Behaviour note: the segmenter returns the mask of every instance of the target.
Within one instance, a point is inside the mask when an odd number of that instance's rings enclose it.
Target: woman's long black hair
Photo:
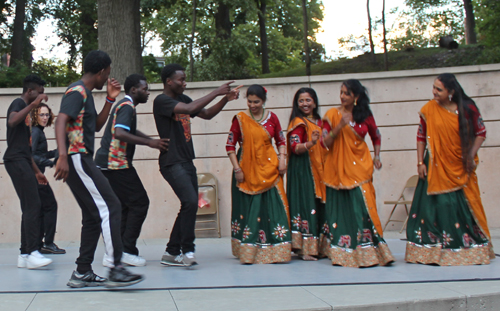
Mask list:
[[[291,123],[297,116],[305,121],[304,118],[308,116],[303,114],[298,105],[299,96],[302,94],[307,93],[310,95],[313,100],[315,104],[315,108],[313,110],[313,117],[316,119],[321,119],[321,117],[319,113],[319,103],[317,94],[314,89],[303,87],[305,88],[300,88],[295,94],[293,101],[292,111],[290,116],[289,123]]]
[[[475,107],[478,110],[474,101],[468,96],[466,94],[454,75],[450,73],[439,74],[437,78],[451,94],[453,91],[451,101],[457,104],[459,121],[459,133],[461,142],[462,154],[462,160],[465,169],[467,167],[467,163],[470,157],[469,151],[472,147],[474,139],[473,115],[471,107]]]
[[[357,97],[357,101],[353,109],[352,113],[354,121],[359,124],[363,122],[367,117],[372,116],[372,113],[369,106],[370,100],[368,96],[368,92],[366,88],[361,84],[359,80],[353,79],[342,81],[342,85],[346,87],[348,91],[355,97]]]

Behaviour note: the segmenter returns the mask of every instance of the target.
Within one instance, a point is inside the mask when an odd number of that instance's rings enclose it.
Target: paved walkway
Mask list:
[[[296,260],[287,265],[264,265],[242,266],[219,250],[229,249],[228,239],[198,239],[201,266],[195,271],[187,271],[182,268],[166,268],[159,265],[158,260],[164,245],[165,240],[146,240],[140,250],[148,260],[148,266],[134,270],[147,276],[146,281],[124,290],[72,290],[64,286],[74,266],[73,262],[77,249],[76,243],[70,242],[60,245],[68,248],[68,254],[51,256],[55,259],[52,269],[29,271],[15,268],[16,245],[0,244],[0,310],[123,310],[347,310],[500,310],[500,274],[497,269],[500,265],[500,260],[494,260],[490,266],[456,267],[437,267],[406,264],[400,260],[399,240],[401,236],[395,232],[386,232],[386,238],[398,261],[396,267],[378,267],[363,269],[332,267],[326,259],[313,263]],[[430,276],[421,278],[420,283],[391,283],[391,279],[402,274],[417,275],[410,271],[415,268],[420,268]],[[330,276],[331,271],[335,271],[333,279],[348,279],[352,275],[352,281],[336,285],[310,285],[321,283],[325,276]],[[239,276],[253,272],[255,280],[263,280],[260,284],[244,284]],[[218,267],[233,272],[222,277],[208,273]],[[102,250],[100,246],[94,270],[105,275],[105,269],[99,266]],[[474,280],[474,274],[481,274],[486,270],[490,271],[489,280]],[[210,253],[210,249],[216,251],[218,265],[202,253]],[[500,245],[500,229],[492,232],[494,245]],[[451,276],[469,281],[441,282]],[[207,288],[206,284],[219,284],[221,288]],[[281,270],[272,279],[269,275],[275,270]],[[312,283],[307,273],[315,275]],[[364,280],[359,278],[360,273],[366,276]],[[292,278],[296,283],[289,283]],[[400,265],[402,270],[396,270]]]

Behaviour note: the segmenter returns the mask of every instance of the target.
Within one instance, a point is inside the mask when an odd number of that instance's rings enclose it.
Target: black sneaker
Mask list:
[[[123,287],[132,285],[140,282],[144,280],[143,276],[139,274],[133,274],[128,271],[123,267],[119,266],[117,267],[111,268],[108,276],[108,280],[106,281],[105,286],[109,288],[116,287]]]
[[[40,249],[40,253],[45,254],[65,254],[66,252],[65,250],[60,248],[54,243],[50,244],[44,244],[42,248]]]
[[[88,271],[84,274],[80,274],[76,271],[73,271],[73,273],[70,279],[67,284],[67,286],[74,288],[91,287],[104,286],[107,279],[99,276],[95,274],[91,269],[90,271]]]

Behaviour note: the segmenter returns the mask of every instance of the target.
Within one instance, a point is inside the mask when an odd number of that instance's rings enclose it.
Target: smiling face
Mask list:
[[[304,116],[312,116],[313,112],[313,111],[316,107],[316,104],[314,100],[309,93],[306,92],[299,95],[298,102],[298,106],[300,111],[301,111]]]
[[[354,104],[355,100],[357,99],[351,91],[344,85],[341,86],[340,95],[341,105],[344,107],[350,106]]]
[[[454,94],[453,93],[448,91],[440,80],[436,79],[434,82],[433,87],[432,93],[433,93],[434,100],[441,104],[445,104],[449,102],[449,96]]]
[[[263,109],[264,102],[262,99],[255,95],[248,95],[247,98],[247,104],[249,108],[249,109],[253,115],[259,115],[262,113]]]
[[[49,119],[50,117],[50,113],[48,108],[46,107],[42,107],[40,108],[39,108],[37,120],[38,124],[43,127],[46,127]]]

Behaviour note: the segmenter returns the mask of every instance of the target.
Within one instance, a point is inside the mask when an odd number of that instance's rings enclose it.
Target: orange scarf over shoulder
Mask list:
[[[311,169],[313,176],[316,197],[320,199],[323,203],[326,198],[326,189],[325,185],[323,181],[324,169],[324,161],[326,150],[318,143],[309,149],[309,156]],[[321,127],[314,123],[309,120],[305,121],[302,119],[297,117],[290,123],[287,132],[287,137],[289,142],[289,136],[292,131],[298,127],[301,126],[306,130],[308,141],[312,141],[312,134],[314,130],[318,130],[321,134]],[[288,156],[292,153],[290,149],[290,144],[288,144]]]
[[[345,125],[335,138],[332,146],[326,155],[324,169],[324,181],[327,186],[338,190],[343,189],[349,190],[357,187],[361,187],[362,191],[369,214],[373,224],[380,236],[384,236],[377,210],[375,191],[372,183],[373,165],[373,161],[368,146],[363,138],[360,137],[351,126]],[[332,129],[336,127],[340,122],[342,118],[341,112],[336,108],[331,108],[325,115],[324,122],[328,122]]]
[[[253,195],[265,192],[276,185],[279,180],[279,172],[278,168],[279,162],[277,154],[272,144],[272,139],[267,130],[244,112],[240,112],[236,116],[239,123],[242,135],[242,151],[239,163],[244,175],[244,182],[236,184],[242,192]]]
[[[459,133],[459,122],[458,115],[440,106],[437,101],[431,100],[421,109],[420,114],[426,123],[427,134],[427,147],[429,154],[429,161],[427,171],[428,188],[427,193],[431,195],[447,193],[463,189],[471,211],[476,221],[486,235],[490,237],[484,210],[481,200],[475,172],[468,174],[464,168],[462,160],[462,154],[461,141]],[[479,163],[477,154],[474,162]]]

